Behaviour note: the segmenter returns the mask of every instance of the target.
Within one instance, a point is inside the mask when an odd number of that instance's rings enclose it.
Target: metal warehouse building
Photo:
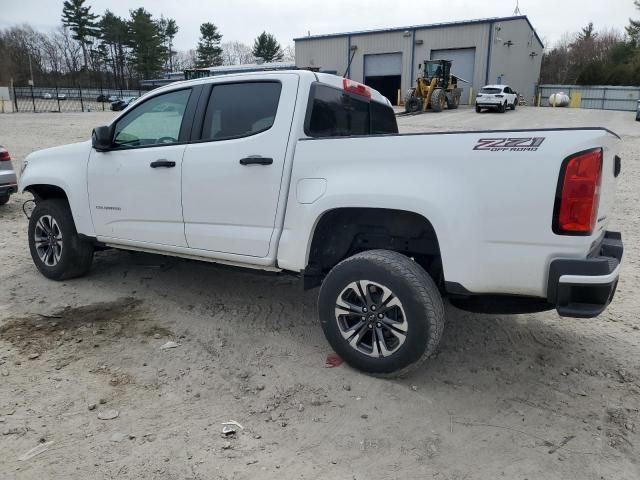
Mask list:
[[[447,59],[453,61],[452,73],[470,82],[459,85],[465,89],[461,101],[468,102],[471,87],[475,93],[485,84],[496,83],[508,84],[529,101],[533,98],[540,71],[543,45],[535,30],[526,16],[505,17],[385,29],[310,36],[295,39],[296,67],[335,73],[369,85],[383,93],[395,104],[400,90],[402,98],[415,81],[419,71],[419,65],[430,59]]]

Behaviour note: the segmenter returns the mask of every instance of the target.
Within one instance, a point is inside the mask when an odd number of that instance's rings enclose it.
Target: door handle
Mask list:
[[[166,168],[172,168],[176,166],[176,162],[163,159],[159,160],[157,160],[151,163],[150,162],[150,167],[153,168],[165,167]]]
[[[271,158],[259,156],[251,156],[240,159],[240,165],[268,165],[273,164],[273,159]]]

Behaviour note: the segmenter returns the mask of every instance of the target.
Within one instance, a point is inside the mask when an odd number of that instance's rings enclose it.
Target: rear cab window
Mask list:
[[[314,83],[311,89],[305,124],[305,134],[311,137],[320,138],[364,135],[397,134],[398,129],[393,109],[387,105],[356,95],[348,93],[341,89],[320,83]]]

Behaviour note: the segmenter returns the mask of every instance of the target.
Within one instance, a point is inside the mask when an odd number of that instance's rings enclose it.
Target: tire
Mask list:
[[[333,268],[326,277],[320,290],[318,305],[321,324],[326,338],[336,353],[351,366],[361,371],[380,376],[401,376],[420,365],[434,353],[441,338],[444,326],[444,309],[441,295],[432,279],[420,265],[402,254],[386,250],[370,250],[345,259]],[[365,296],[361,289],[368,291],[368,307],[364,307]],[[351,303],[352,309],[345,308],[347,302]],[[383,340],[376,343],[374,336]],[[396,325],[393,330],[388,325]]]
[[[454,95],[450,97],[447,97],[447,109],[456,109],[459,107],[460,97],[461,96],[455,95]]]
[[[90,270],[92,262],[94,249],[92,243],[82,240],[78,235],[69,206],[66,200],[58,199],[51,199],[38,202],[31,215],[28,227],[28,238],[31,257],[38,270],[46,277],[53,280],[64,280],[84,275]]]
[[[8,195],[1,195],[0,198],[0,206],[5,204],[8,203],[9,199],[10,199],[10,195],[6,194]]]
[[[405,111],[408,113],[415,113],[421,110],[422,106],[422,102],[421,99],[415,96],[410,96],[405,102]]]
[[[480,113],[482,112],[482,108],[476,105],[475,109],[476,113]]]
[[[443,110],[446,103],[446,95],[443,89],[437,89],[432,92],[430,103],[431,109],[435,112],[440,112]]]
[[[506,100],[505,103],[500,104],[500,106],[498,108],[499,113],[505,113],[506,109]]]
[[[517,102],[518,104],[518,100],[517,97],[514,101],[514,102],[511,106],[511,110],[514,111],[516,110]]]

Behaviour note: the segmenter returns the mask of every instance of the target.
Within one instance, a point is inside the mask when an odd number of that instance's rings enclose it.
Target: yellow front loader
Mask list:
[[[410,113],[423,112],[429,109],[435,112],[441,112],[445,107],[449,109],[454,109],[458,108],[463,90],[457,86],[458,81],[463,80],[451,74],[451,70],[452,62],[448,60],[431,60],[424,62],[424,68],[417,79],[416,86],[410,89],[405,99],[405,112]]]

